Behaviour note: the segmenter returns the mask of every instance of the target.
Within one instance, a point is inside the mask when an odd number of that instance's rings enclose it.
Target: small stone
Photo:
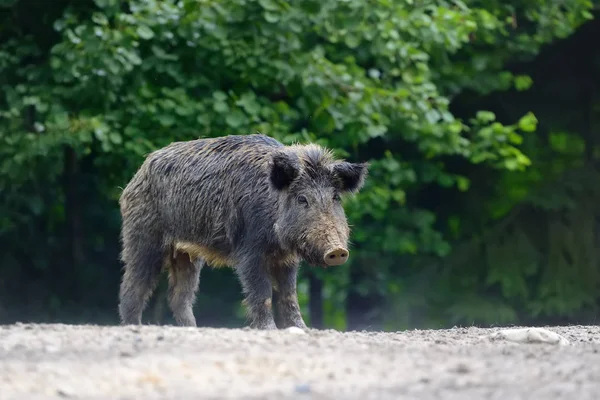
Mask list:
[[[311,389],[311,388],[309,384],[299,384],[295,386],[295,392],[300,393],[310,393]]]
[[[560,345],[570,345],[569,341],[564,337],[552,331],[542,328],[522,328],[518,329],[506,329],[492,335],[512,342],[523,343],[548,343]]]
[[[470,372],[470,370],[469,366],[463,363],[460,363],[454,367],[453,370],[458,373],[462,374]]]
[[[61,387],[56,390],[56,394],[61,397],[73,397],[73,391],[69,388],[65,387]]]
[[[289,327],[284,330],[290,333],[298,335],[303,335],[307,333],[302,329],[297,327],[296,327]]]

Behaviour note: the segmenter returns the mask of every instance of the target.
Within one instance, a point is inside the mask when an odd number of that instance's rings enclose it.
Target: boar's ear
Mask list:
[[[300,164],[298,158],[294,155],[290,155],[283,152],[278,152],[273,155],[270,167],[270,180],[273,186],[278,190],[282,190],[289,186],[295,178],[299,175],[300,169]]]
[[[368,172],[368,163],[352,163],[343,161],[334,164],[332,168],[334,175],[339,180],[340,186],[340,190],[343,192],[351,192],[355,193],[359,191],[364,184],[365,179]]]

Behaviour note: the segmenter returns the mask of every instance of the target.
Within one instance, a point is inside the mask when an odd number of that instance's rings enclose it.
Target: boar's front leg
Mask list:
[[[270,330],[277,329],[273,318],[272,301],[272,283],[265,263],[254,259],[243,261],[237,266],[236,271],[238,275],[245,295],[244,304],[246,307],[248,320],[251,328]]]
[[[293,266],[276,266],[271,269],[271,274],[275,286],[273,294],[273,301],[275,309],[275,318],[277,327],[281,329],[292,327],[297,327],[305,330],[307,327],[302,317],[297,297],[297,279],[298,265]]]

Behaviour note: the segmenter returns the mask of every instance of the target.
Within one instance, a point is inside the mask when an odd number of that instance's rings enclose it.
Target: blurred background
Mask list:
[[[600,11],[598,0],[483,0],[295,0],[0,0],[0,324],[20,321],[115,324],[121,271],[118,196],[148,153],[171,142],[232,134],[265,133],[285,143],[313,141],[334,148],[341,158],[371,162],[370,177],[362,193],[344,202],[353,231],[350,263],[326,270],[302,267],[298,291],[306,322],[314,327],[379,330],[522,324],[596,324],[600,303]],[[241,288],[232,270],[203,269],[195,311],[199,326],[244,327]],[[163,281],[144,314],[144,323],[172,324]]]

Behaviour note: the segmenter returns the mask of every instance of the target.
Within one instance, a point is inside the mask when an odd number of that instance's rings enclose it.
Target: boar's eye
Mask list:
[[[341,197],[340,197],[339,193],[335,193],[333,196],[333,200],[337,202],[341,201]]]
[[[299,195],[297,198],[297,202],[300,204],[307,206],[308,206],[308,202],[307,198],[303,195]]]

